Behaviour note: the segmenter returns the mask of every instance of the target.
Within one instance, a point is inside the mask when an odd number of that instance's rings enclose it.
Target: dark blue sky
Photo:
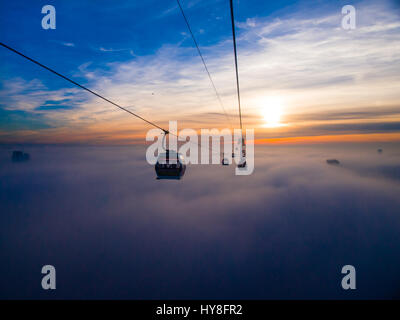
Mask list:
[[[120,62],[132,59],[132,52],[136,57],[152,54],[165,45],[179,43],[183,46],[193,47],[193,42],[187,35],[187,29],[175,0],[161,1],[157,0],[143,1],[69,1],[55,0],[50,3],[39,1],[2,1],[0,5],[1,12],[0,27],[1,40],[11,46],[16,48],[70,76],[76,75],[78,66],[91,60],[90,68],[100,68],[107,72],[107,64],[116,61]],[[231,37],[231,29],[229,11],[229,1],[214,1],[182,0],[182,4],[200,45],[209,46]],[[302,1],[301,6],[297,5],[298,1],[281,1],[234,1],[236,18],[238,22],[244,21],[248,18],[278,16],[280,12],[307,12],[308,8],[327,7],[328,1]],[[1,80],[18,75],[27,80],[39,77],[50,88],[60,86],[65,87],[65,83],[51,75],[39,70],[34,66],[23,61],[18,57],[3,49],[0,52],[0,60],[8,62],[1,64]],[[44,4],[52,4],[56,9],[56,30],[45,30],[41,28],[41,20],[43,16],[41,9]],[[192,55],[198,54],[193,50]],[[341,4],[337,1],[336,6]]]

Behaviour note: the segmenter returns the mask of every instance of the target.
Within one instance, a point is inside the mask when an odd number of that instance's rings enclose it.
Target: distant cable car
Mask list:
[[[242,160],[241,160],[237,166],[239,168],[246,168],[247,164],[245,159],[244,159]]]
[[[180,154],[175,151],[166,149],[166,152],[160,154],[157,161],[155,165],[155,170],[157,175],[157,179],[169,179],[178,180],[182,178],[185,172],[186,168],[184,157]]]
[[[239,139],[238,143],[239,143],[241,151],[241,157],[237,166],[239,168],[246,168],[247,165],[246,160],[246,146],[244,138],[242,136],[242,140]]]
[[[229,161],[228,158],[225,157],[225,154],[223,154],[223,158],[221,164],[224,165],[229,165]]]

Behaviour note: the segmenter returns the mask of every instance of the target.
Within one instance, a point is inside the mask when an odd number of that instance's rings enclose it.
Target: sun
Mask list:
[[[271,97],[264,100],[261,107],[261,113],[263,117],[264,123],[263,127],[267,127],[271,128],[283,126],[281,122],[281,118],[283,111],[283,105],[282,101],[283,100],[278,97]]]

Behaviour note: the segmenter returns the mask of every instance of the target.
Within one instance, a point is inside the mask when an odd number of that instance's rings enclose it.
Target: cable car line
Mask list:
[[[220,96],[213,80],[207,66],[202,54],[201,51],[190,26],[187,16],[185,14],[180,2],[180,0],[176,0],[181,12],[192,38],[204,66],[205,70],[207,73],[218,100],[227,119],[229,123],[231,128],[233,128],[230,118],[227,113],[222,102],[222,100]]]
[[[236,79],[237,92],[238,102],[239,115],[240,123],[240,128],[242,133],[242,137],[240,142],[241,144],[241,159],[238,165],[238,168],[244,168],[247,166],[246,161],[246,146],[245,141],[243,135],[242,121],[241,108],[240,92],[239,79],[238,69],[237,56],[236,42],[235,27],[234,15],[233,4],[233,0],[230,0],[230,11],[231,15],[232,33],[233,38],[234,56],[235,65]]]
[[[123,107],[108,99],[86,87],[67,77],[52,69],[33,59],[1,42],[0,41],[0,45],[21,56],[30,61],[51,72],[58,76],[79,87],[85,90],[117,107],[121,109],[149,124],[163,131],[165,135],[170,134],[178,137],[178,135],[171,133],[167,130],[156,124]],[[188,141],[191,143],[201,147],[200,143],[195,143],[191,141]],[[212,150],[212,148],[209,150],[214,153],[218,153]]]
[[[102,99],[111,104],[123,110],[149,124],[157,128],[162,130],[165,134],[169,134],[169,131],[161,127],[153,122],[148,120],[133,112],[127,109],[108,99],[86,87],[65,76],[35,60],[31,58],[1,42],[0,41],[0,45],[21,56],[30,61],[51,72],[58,76],[83,89]]]
[[[236,44],[235,27],[234,17],[233,4],[233,0],[230,0],[231,23],[232,25],[233,45],[234,47],[234,59],[235,63],[236,79],[237,90],[238,102],[239,113],[240,123],[240,128],[242,131],[242,124],[241,109],[240,96],[239,77],[238,73],[237,54]]]

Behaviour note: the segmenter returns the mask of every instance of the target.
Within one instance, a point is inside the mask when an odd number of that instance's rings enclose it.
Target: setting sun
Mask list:
[[[269,127],[269,128],[282,126],[283,124],[281,122],[281,118],[283,111],[283,106],[282,99],[281,99],[277,97],[271,97],[263,101],[261,109],[261,113],[263,117],[264,123],[263,127]]]

